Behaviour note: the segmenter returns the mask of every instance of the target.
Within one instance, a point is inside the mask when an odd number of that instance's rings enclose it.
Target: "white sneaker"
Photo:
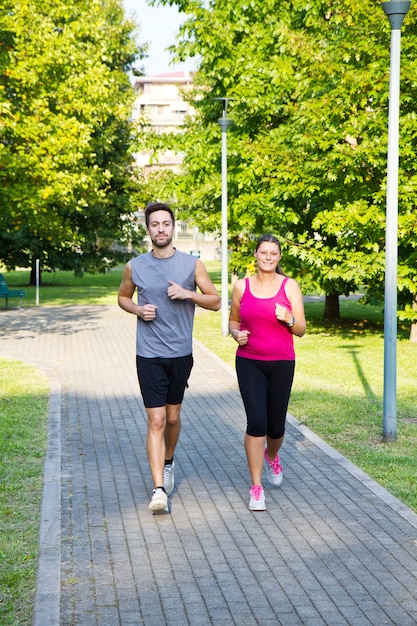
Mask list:
[[[250,499],[249,506],[249,510],[254,511],[265,511],[266,509],[264,489],[261,485],[253,485],[249,491]]]
[[[173,460],[172,464],[166,465],[165,464],[163,476],[164,486],[167,496],[170,496],[175,486],[174,475],[175,464]]]
[[[282,468],[280,464],[280,458],[278,453],[273,461],[270,461],[267,452],[267,448],[265,448],[264,454],[264,458],[266,465],[266,470],[268,481],[273,485],[278,487],[281,485],[283,478],[283,472]]]
[[[148,508],[152,511],[159,511],[167,509],[168,505],[168,498],[166,492],[160,487],[158,487],[153,490],[152,498]]]

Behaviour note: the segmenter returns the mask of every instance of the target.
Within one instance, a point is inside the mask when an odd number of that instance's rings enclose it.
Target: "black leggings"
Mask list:
[[[249,359],[236,356],[236,368],[239,386],[247,417],[247,426],[246,433],[251,436],[261,437],[266,435],[272,439],[276,439],[284,436],[286,415],[294,376],[295,360],[264,361]]]

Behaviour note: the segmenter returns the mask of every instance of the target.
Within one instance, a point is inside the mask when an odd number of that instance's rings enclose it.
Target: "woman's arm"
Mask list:
[[[306,332],[306,324],[303,297],[299,285],[294,279],[289,279],[285,286],[285,292],[291,304],[291,310],[292,316],[290,320],[285,320],[289,327],[291,332],[301,338]]]
[[[246,330],[240,330],[240,303],[245,287],[245,280],[240,278],[236,283],[232,291],[231,309],[229,319],[229,331],[231,335],[239,345],[245,345],[248,341],[248,337],[250,333]]]

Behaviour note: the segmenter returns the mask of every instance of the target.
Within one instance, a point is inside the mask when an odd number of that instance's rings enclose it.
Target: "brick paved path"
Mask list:
[[[151,480],[144,447],[146,423],[136,381],[134,347],[135,319],[114,306],[45,308],[0,312],[0,355],[24,360],[42,368],[51,377],[50,444],[46,465],[44,502],[42,511],[41,548],[34,626],[157,626],[254,625],[409,626],[417,624],[417,516],[290,416],[283,452],[284,480],[281,489],[266,488],[268,511],[253,514],[247,509],[249,482],[243,445],[244,417],[233,371],[198,343],[195,347],[195,364],[184,404],[183,427],[176,457],[176,485],[169,514],[153,515],[148,510]]]

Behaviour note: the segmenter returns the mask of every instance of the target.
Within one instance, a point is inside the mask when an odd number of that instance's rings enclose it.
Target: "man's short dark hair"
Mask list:
[[[156,211],[165,211],[169,213],[172,219],[173,225],[175,225],[175,217],[173,212],[169,205],[165,203],[159,202],[153,202],[155,203],[148,204],[145,209],[145,217],[146,227],[149,228],[150,215]]]

